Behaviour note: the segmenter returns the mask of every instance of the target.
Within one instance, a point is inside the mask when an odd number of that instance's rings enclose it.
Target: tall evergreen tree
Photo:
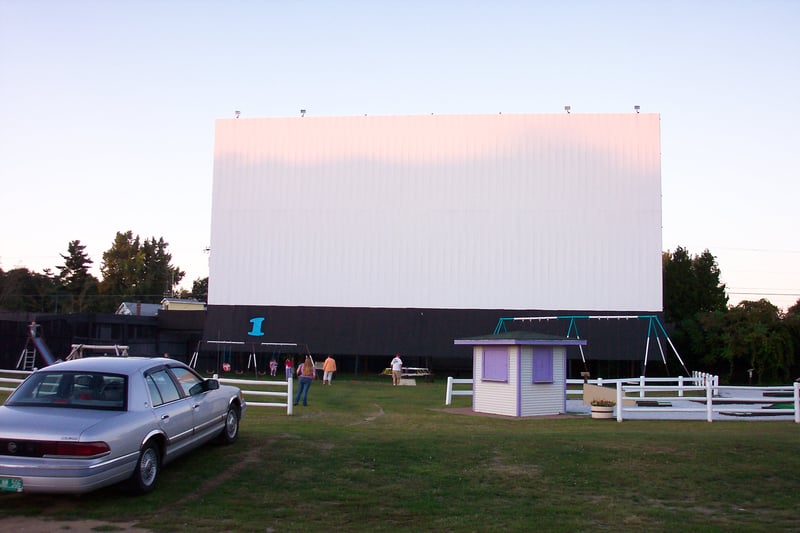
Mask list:
[[[66,297],[62,301],[62,311],[67,312],[78,312],[101,309],[97,304],[96,296],[98,292],[98,280],[88,272],[93,262],[85,251],[86,246],[81,244],[79,240],[69,242],[66,255],[60,254],[65,263],[57,267],[59,271],[57,278],[61,291]]]
[[[144,255],[140,249],[140,240],[138,235],[134,238],[131,230],[124,233],[117,232],[111,247],[103,255],[103,260],[101,267],[102,280],[100,285],[101,293],[121,299],[137,295],[142,273],[144,268]]]
[[[725,291],[727,286],[720,281],[720,270],[716,259],[707,248],[703,253],[697,256],[692,259],[692,272],[696,288],[696,295],[695,304],[697,311],[704,312],[723,311],[727,308],[728,298]]]
[[[142,293],[166,296],[172,296],[175,287],[186,274],[178,268],[171,266],[172,255],[167,250],[168,243],[162,238],[157,239],[153,237],[144,241],[141,248],[144,260],[143,267],[142,283],[140,288]]]

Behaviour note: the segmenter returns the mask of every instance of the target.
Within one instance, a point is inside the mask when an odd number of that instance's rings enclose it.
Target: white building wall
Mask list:
[[[661,207],[659,114],[621,114],[463,115],[225,119],[216,122],[209,291],[209,305],[249,305],[479,309],[570,309],[614,311],[661,311]]]
[[[517,382],[518,374],[517,359],[518,347],[514,346],[509,348],[509,374],[507,383],[491,382],[482,380],[483,359],[483,346],[474,346],[473,351],[473,361],[474,365],[473,372],[473,411],[477,412],[510,416],[517,416]]]
[[[560,414],[565,413],[566,355],[566,348],[561,346],[554,347],[553,360],[553,384],[537,383],[532,383],[532,356],[533,348],[525,345],[522,350],[520,377],[520,416],[534,416]]]

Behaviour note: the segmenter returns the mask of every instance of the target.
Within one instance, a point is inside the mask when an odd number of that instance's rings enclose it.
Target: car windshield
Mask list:
[[[15,390],[4,404],[8,406],[41,406],[84,409],[125,410],[127,403],[127,377],[122,375],[97,372],[38,371],[33,374]]]

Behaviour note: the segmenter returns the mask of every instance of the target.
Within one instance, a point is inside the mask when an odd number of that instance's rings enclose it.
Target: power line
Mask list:
[[[713,247],[713,251],[714,250],[742,251],[748,252],[767,253],[779,253],[796,254],[800,254],[800,250],[786,250],[774,249],[752,248],[725,247]],[[711,251],[712,247],[708,247],[708,250]]]
[[[800,292],[800,288],[793,287],[789,288],[765,287],[746,287],[730,286],[726,285],[726,289],[736,291],[777,291]]]
[[[761,292],[763,291],[755,292],[727,291],[729,295],[748,295],[771,296],[781,296],[800,297],[800,293],[795,293],[773,292]]]

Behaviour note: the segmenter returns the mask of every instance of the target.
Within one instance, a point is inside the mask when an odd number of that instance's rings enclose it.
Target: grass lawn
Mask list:
[[[154,494],[132,498],[112,488],[77,497],[0,493],[0,518],[23,515],[58,518],[72,517],[114,521],[137,521],[139,526],[156,531],[297,531],[637,531],[797,531],[800,488],[800,425],[790,422],[609,421],[592,420],[588,416],[526,419],[473,416],[444,412],[445,380],[413,387],[392,387],[388,378],[360,378],[340,375],[329,388],[316,381],[309,392],[309,407],[298,406],[292,418],[279,409],[250,407],[242,424],[240,439],[234,446],[207,446],[166,467]],[[471,405],[469,397],[454,397],[454,407]]]

